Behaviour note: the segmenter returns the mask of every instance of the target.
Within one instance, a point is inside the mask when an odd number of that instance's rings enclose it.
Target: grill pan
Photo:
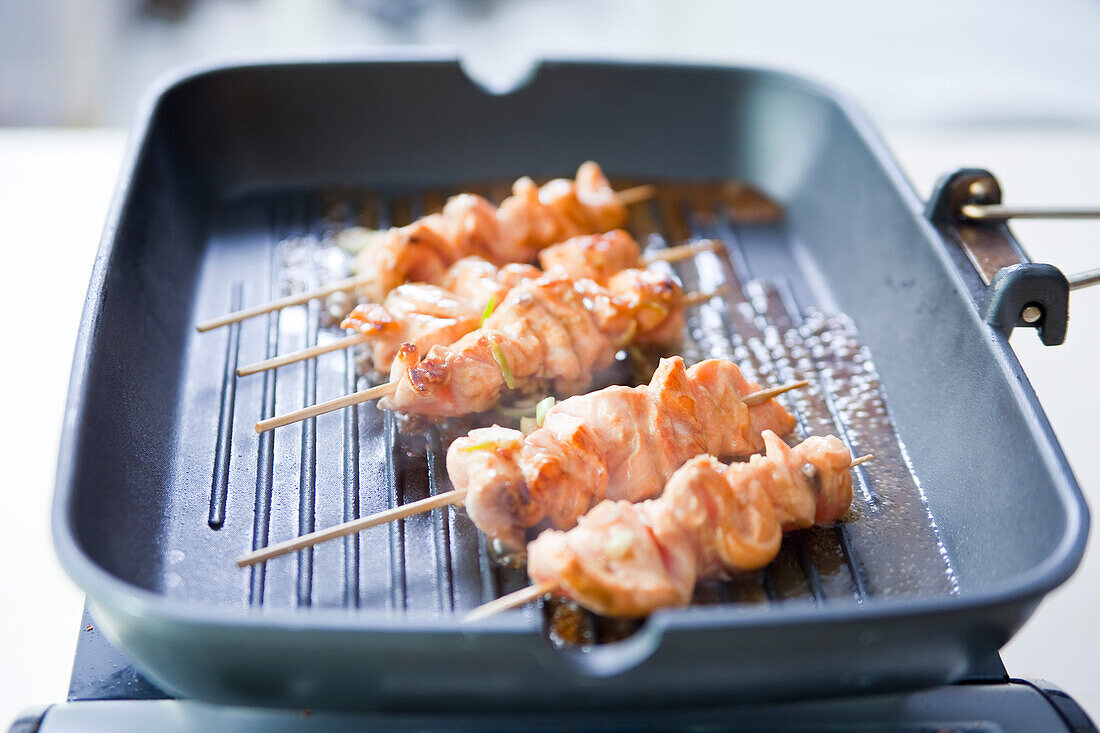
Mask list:
[[[992,656],[1081,559],[1089,520],[1082,495],[1006,339],[1021,300],[1041,304],[1043,340],[1065,336],[1051,273],[1026,263],[989,281],[968,262],[974,232],[920,202],[863,118],[831,93],[798,79],[761,70],[598,63],[544,63],[522,88],[499,96],[470,83],[453,58],[262,63],[198,71],[168,84],[149,104],[112,206],[78,339],[60,454],[54,528],[60,560],[87,595],[101,626],[156,683],[173,694],[222,703],[323,708],[603,707],[810,697],[928,686],[960,678]],[[728,286],[727,297],[692,311],[685,357],[731,356],[765,382],[809,375],[813,387],[791,402],[804,432],[840,432],[857,452],[873,450],[878,458],[857,471],[856,521],[790,536],[774,566],[754,578],[701,586],[692,608],[659,612],[638,627],[587,618],[586,648],[557,644],[547,614],[531,608],[463,627],[462,611],[525,583],[522,572],[498,568],[462,513],[439,511],[242,572],[231,562],[239,552],[444,490],[447,431],[410,425],[367,405],[256,437],[251,422],[356,388],[354,356],[331,355],[262,376],[233,379],[234,366],[322,340],[317,303],[204,335],[193,333],[197,320],[327,277],[326,233],[355,219],[380,226],[414,217],[471,182],[564,174],[589,157],[623,180],[663,181],[657,201],[634,212],[631,228],[652,247],[695,236],[721,238],[728,250],[675,268],[687,287]],[[783,205],[784,217],[769,220],[766,201],[752,195],[731,201],[693,180],[746,180]],[[940,202],[982,173],[970,171],[945,183]],[[976,243],[999,237],[1022,255],[1001,224]]]

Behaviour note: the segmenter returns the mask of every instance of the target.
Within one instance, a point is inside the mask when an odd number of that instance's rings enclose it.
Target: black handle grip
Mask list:
[[[983,169],[961,169],[940,178],[926,208],[926,215],[948,242],[957,244],[981,279],[974,293],[984,320],[1007,339],[1016,327],[1034,327],[1045,345],[1058,345],[1064,342],[1068,323],[1068,304],[1069,284],[1063,273],[1052,265],[1032,263],[1004,220],[976,220],[965,217],[961,210],[968,204],[995,205],[1001,203],[1001,188],[992,174]]]

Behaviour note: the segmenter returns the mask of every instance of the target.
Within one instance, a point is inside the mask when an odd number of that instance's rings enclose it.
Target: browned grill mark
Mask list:
[[[422,361],[408,370],[411,384],[419,391],[426,393],[434,386],[444,384],[448,381],[450,370],[447,363],[432,358]]]

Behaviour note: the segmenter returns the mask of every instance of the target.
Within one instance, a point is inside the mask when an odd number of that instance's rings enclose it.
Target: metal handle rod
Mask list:
[[[1100,283],[1100,267],[1090,270],[1074,274],[1068,277],[1070,291]]]
[[[1100,208],[1021,207],[1013,207],[1001,205],[966,204],[961,207],[960,212],[966,218],[976,220],[1041,219],[1100,219]],[[1100,267],[1068,276],[1070,290],[1075,290],[1100,283]]]
[[[966,204],[961,207],[960,212],[965,218],[976,220],[1039,219],[1100,219],[1100,208],[1087,208],[1031,207],[1018,207],[999,205]]]

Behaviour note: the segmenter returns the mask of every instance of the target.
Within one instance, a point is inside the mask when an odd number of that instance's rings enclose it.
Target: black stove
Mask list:
[[[626,712],[604,711],[516,713],[487,711],[449,714],[400,712],[342,713],[215,706],[171,697],[145,678],[99,630],[89,609],[84,610],[67,701],[26,712],[8,728],[11,733],[101,733],[131,730],[174,732],[236,730],[255,731],[570,730],[602,731],[673,730],[714,731],[824,731],[829,733],[893,730],[915,733],[1010,733],[1014,731],[1053,731],[1092,732],[1099,730],[1078,703],[1057,687],[1046,682],[1010,677],[998,656],[959,683],[922,691],[769,705],[666,709]]]

